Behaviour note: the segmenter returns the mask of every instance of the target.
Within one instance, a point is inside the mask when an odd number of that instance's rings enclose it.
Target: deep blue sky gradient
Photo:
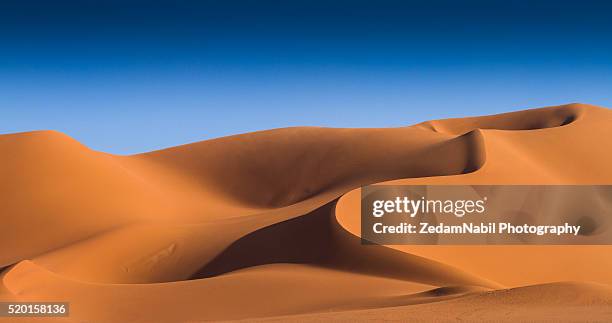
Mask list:
[[[580,1],[234,1],[0,1],[0,133],[47,129],[63,131],[94,149],[121,154],[141,152],[226,135],[285,126],[308,125],[343,127],[382,127],[407,125],[429,119],[487,114],[573,102],[582,102],[612,107],[612,3]]]

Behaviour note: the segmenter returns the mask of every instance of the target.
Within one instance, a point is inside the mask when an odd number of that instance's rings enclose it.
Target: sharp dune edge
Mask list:
[[[122,322],[156,322],[253,319],[277,321],[366,320],[488,320],[611,321],[612,313],[612,246],[361,246],[359,236],[359,187],[374,183],[407,184],[612,184],[612,110],[583,104],[572,104],[482,117],[430,121],[407,127],[383,129],[337,129],[305,127],[279,129],[220,138],[131,156],[118,156],[91,150],[61,132],[45,131],[0,135],[0,209],[2,213],[0,267],[4,267],[1,278],[0,301],[70,301],[71,317],[59,321]]]

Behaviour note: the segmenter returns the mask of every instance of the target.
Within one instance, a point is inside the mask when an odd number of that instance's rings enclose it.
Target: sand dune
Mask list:
[[[429,121],[409,127],[378,129],[285,128],[220,138],[132,156],[118,156],[95,151],[56,131],[40,131],[0,136],[1,211],[3,224],[0,228],[0,267],[3,267],[0,300],[50,300],[71,302],[71,321],[127,321],[152,322],[243,319],[300,320],[354,319],[439,320],[579,320],[583,318],[605,321],[612,318],[612,246],[363,246],[360,242],[359,215],[359,187],[370,184],[610,184],[612,180],[612,111],[580,103],[483,117]]]
[[[612,302],[610,286],[591,283],[561,282],[483,292],[476,292],[466,293],[460,296],[443,299],[436,302],[423,302],[414,305],[387,307],[377,309],[345,311],[279,317],[254,320],[258,322],[281,322],[285,321],[300,322],[320,322],[324,321],[343,322],[368,321],[451,322],[457,321],[520,322],[602,322],[609,321]]]

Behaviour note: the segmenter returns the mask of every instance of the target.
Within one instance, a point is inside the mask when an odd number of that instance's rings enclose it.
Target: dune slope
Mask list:
[[[603,320],[611,314],[612,248],[607,246],[365,246],[360,244],[359,219],[359,187],[376,183],[405,184],[612,184],[612,110],[593,106],[574,104],[490,116],[430,121],[407,127],[384,129],[338,129],[307,127],[278,129],[214,139],[131,156],[118,156],[91,150],[64,134],[48,131],[0,135],[1,211],[3,224],[0,229],[1,300],[48,300],[72,302],[69,320],[166,322],[173,321],[267,318],[282,320],[287,315],[300,320],[380,318],[422,320],[438,319],[525,320],[531,317],[573,321],[591,309],[589,319]],[[560,308],[568,315],[549,316]],[[575,303],[569,294],[581,295]]]

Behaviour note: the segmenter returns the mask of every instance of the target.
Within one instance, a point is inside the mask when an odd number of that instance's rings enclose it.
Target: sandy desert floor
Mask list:
[[[490,116],[430,121],[408,127],[381,129],[338,129],[311,127],[284,128],[214,139],[131,156],[121,156],[93,151],[63,133],[44,131],[0,135],[0,213],[3,219],[0,228],[0,301],[70,301],[70,317],[35,321],[102,322],[193,322],[215,320],[304,321],[459,321],[612,321],[612,246],[386,246],[360,244],[360,187],[371,184],[612,184],[612,110],[579,103]],[[611,215],[593,221],[609,221]],[[31,317],[15,321],[32,322]]]

